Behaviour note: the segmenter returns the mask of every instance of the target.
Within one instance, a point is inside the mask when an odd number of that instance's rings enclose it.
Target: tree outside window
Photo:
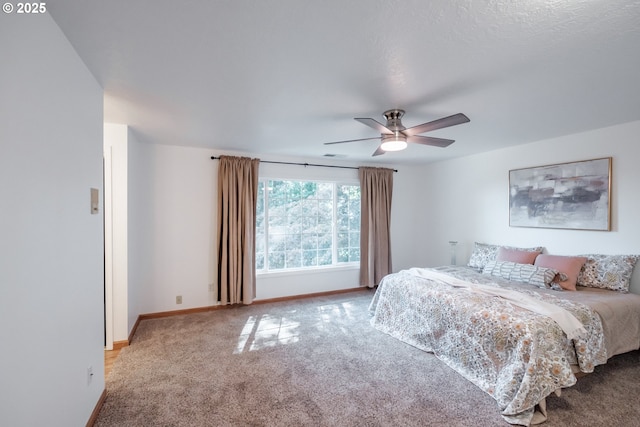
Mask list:
[[[360,204],[360,187],[356,185],[328,182],[277,180],[265,180],[259,180],[258,195],[256,233],[256,268],[260,271],[275,271],[279,270],[313,268],[359,262]]]

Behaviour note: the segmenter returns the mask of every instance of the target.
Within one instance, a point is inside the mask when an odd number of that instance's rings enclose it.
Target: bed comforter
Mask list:
[[[592,372],[595,366],[606,363],[607,357],[600,317],[588,306],[553,295],[537,291],[531,286],[516,285],[511,286],[492,277],[481,275],[464,268],[446,267],[437,270],[468,282],[513,289],[535,299],[554,304],[566,310],[582,323],[585,332],[570,340],[557,323],[549,317],[518,306],[502,298],[472,291],[468,288],[452,286],[437,278],[428,279],[429,269],[412,269],[389,275],[382,280],[370,305],[372,316],[371,323],[375,328],[422,350],[434,353],[438,358],[493,397],[497,402],[503,417],[511,424],[527,425],[545,420],[544,400],[548,395],[575,384],[576,380],[572,365],[584,373]],[[542,413],[535,411],[537,404]]]

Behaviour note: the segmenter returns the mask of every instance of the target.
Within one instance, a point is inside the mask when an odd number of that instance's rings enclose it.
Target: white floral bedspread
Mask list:
[[[533,287],[518,285],[511,286],[497,278],[476,273],[463,267],[443,267],[436,270],[473,283],[491,284],[517,290],[535,298],[558,305],[573,314],[584,326],[586,333],[573,340],[568,339],[558,324],[550,318],[514,305],[504,299],[450,286],[440,281],[417,276],[407,270],[386,276],[381,282],[371,303],[372,324],[375,328],[417,348],[433,353],[441,360],[493,397],[497,402],[503,417],[512,424],[530,425],[536,405],[544,401],[545,397],[562,388],[574,385],[576,380],[570,365],[577,365],[582,372],[592,372],[595,366],[606,363],[607,358],[601,322],[598,314],[585,305],[562,299],[562,292],[557,296],[535,291]]]

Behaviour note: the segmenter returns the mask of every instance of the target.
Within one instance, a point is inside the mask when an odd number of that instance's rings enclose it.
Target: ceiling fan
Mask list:
[[[467,116],[461,113],[456,114],[419,125],[407,128],[402,124],[401,119],[406,111],[399,109],[392,109],[384,112],[383,115],[387,121],[386,126],[371,118],[355,118],[355,120],[381,132],[381,136],[377,137],[331,142],[325,143],[325,145],[337,144],[361,141],[380,139],[381,143],[372,156],[376,156],[381,155],[388,151],[399,151],[405,149],[408,143],[414,143],[439,147],[446,147],[453,143],[455,140],[432,137],[417,135],[422,133],[469,122],[470,120]]]

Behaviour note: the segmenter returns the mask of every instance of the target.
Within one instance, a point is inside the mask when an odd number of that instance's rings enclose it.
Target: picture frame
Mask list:
[[[514,227],[524,227],[605,231],[611,231],[611,179],[612,157],[595,159],[510,170],[509,175],[509,226]]]

